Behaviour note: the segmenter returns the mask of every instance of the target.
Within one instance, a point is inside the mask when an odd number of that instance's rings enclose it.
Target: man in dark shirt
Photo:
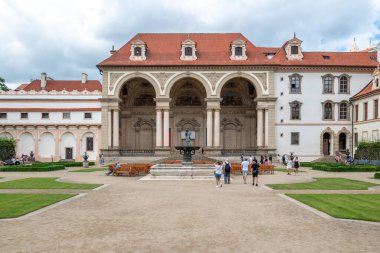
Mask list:
[[[258,165],[257,161],[253,160],[252,165],[252,172],[253,180],[253,184],[254,186],[256,181],[256,186],[258,186],[258,181],[259,167],[259,163]]]

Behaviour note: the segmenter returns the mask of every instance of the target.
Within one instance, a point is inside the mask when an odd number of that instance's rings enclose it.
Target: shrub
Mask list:
[[[374,178],[380,179],[380,172],[378,172],[374,174]]]
[[[317,170],[333,172],[369,172],[380,171],[380,166],[366,165],[346,165],[340,164],[331,166],[333,165],[329,164],[315,164],[317,165],[313,165],[312,168],[313,170]]]
[[[16,143],[14,139],[8,138],[0,137],[0,160],[4,161],[5,160],[10,159],[15,155],[15,151]]]
[[[84,163],[80,162],[55,162],[51,163],[35,163],[31,165],[18,165],[6,166],[0,167],[0,171],[13,171],[17,172],[36,171],[48,171],[63,170],[67,167],[82,167]],[[94,162],[89,162],[89,165],[94,165]]]
[[[0,171],[7,172],[7,171],[22,172],[41,171],[48,171],[63,170],[66,168],[62,165],[58,165],[58,164],[56,165],[47,166],[31,165],[24,165],[14,166],[16,165],[10,166],[6,166],[0,167]]]

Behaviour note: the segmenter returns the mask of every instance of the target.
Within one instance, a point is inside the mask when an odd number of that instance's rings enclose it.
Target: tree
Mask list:
[[[7,91],[9,91],[9,88],[6,86],[5,81],[6,80],[1,77],[0,78],[0,90]]]
[[[12,158],[15,154],[16,141],[14,139],[10,138],[2,137],[0,135],[0,160],[4,161],[4,160]]]

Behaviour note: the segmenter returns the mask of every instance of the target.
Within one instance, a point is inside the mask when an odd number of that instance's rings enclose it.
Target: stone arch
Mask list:
[[[255,88],[257,96],[257,97],[261,97],[265,93],[267,93],[263,90],[267,90],[261,82],[256,76],[245,73],[240,72],[237,72],[229,74],[225,75],[221,80],[220,79],[216,86],[216,90],[215,95],[220,98],[223,86],[231,80],[235,78],[243,78],[249,80]]]
[[[179,80],[187,78],[192,78],[200,82],[204,88],[206,92],[206,97],[210,97],[212,93],[211,86],[210,82],[204,77],[201,75],[195,73],[189,72],[184,72],[173,76],[168,81],[164,91],[165,95],[165,97],[170,97],[171,90],[172,88]]]
[[[333,155],[334,149],[334,131],[329,127],[328,127],[320,133],[320,154],[323,155]],[[325,134],[329,134],[329,142],[326,141],[326,137]],[[325,152],[327,151],[328,148],[329,152]],[[330,154],[327,154],[328,153]]]
[[[39,152],[38,153],[41,158],[50,158],[53,156],[55,156],[55,143],[54,134],[51,133],[51,132],[45,131],[47,132],[44,132],[40,135],[38,147]]]
[[[35,154],[35,140],[33,134],[29,132],[24,132],[19,135],[18,148],[18,155],[20,155],[21,157],[22,154],[29,155],[32,150]]]
[[[11,133],[7,132],[1,132],[0,135],[0,137],[13,139],[13,135]]]
[[[95,133],[91,131],[86,131],[81,135],[80,142],[80,154],[83,155],[86,151],[89,158],[89,160],[96,160],[97,150],[98,150],[97,145],[97,137]],[[92,150],[87,150],[87,137],[92,137],[93,139]]]
[[[60,138],[60,154],[61,158],[66,159],[75,159],[76,151],[76,141],[75,137],[73,133],[69,131],[63,132]],[[71,149],[71,152],[72,157],[69,157],[70,150],[69,152],[67,149]]]
[[[351,132],[345,127],[342,128],[342,129],[338,131],[336,135],[335,134],[334,143],[336,144],[334,148],[335,151],[342,151],[348,149],[350,149],[351,139]],[[341,144],[340,136],[341,134],[345,134],[345,148],[343,149],[342,150],[340,146]]]
[[[119,79],[116,83],[115,85],[115,89],[113,95],[117,97],[118,99],[121,90],[125,83],[135,78],[141,78],[145,80],[150,83],[153,87],[155,91],[157,97],[161,94],[160,90],[160,86],[158,81],[152,76],[149,74],[137,72],[132,73],[126,74]]]

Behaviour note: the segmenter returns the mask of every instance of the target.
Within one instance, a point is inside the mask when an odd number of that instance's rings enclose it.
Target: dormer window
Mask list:
[[[295,34],[294,33],[294,37],[290,40],[287,43],[285,47],[286,57],[289,60],[301,60],[303,59],[302,48],[301,46],[302,42],[301,40],[297,38]]]
[[[141,56],[142,52],[141,47],[135,47],[134,50],[134,56]]]
[[[298,46],[291,46],[291,54],[293,55],[297,55],[298,53]]]
[[[246,52],[246,43],[244,40],[238,39],[234,41],[233,41],[231,45],[231,54],[230,59],[233,60],[245,60],[247,59]]]
[[[188,60],[190,61],[195,60],[197,59],[196,52],[196,43],[189,38],[189,39],[186,40],[182,42],[181,47],[181,55],[180,59],[183,60]]]
[[[242,56],[243,51],[242,48],[243,47],[236,47],[235,50],[235,56]]]
[[[186,47],[185,50],[185,56],[192,56],[192,48],[190,47]]]
[[[375,70],[373,74],[371,75],[374,77],[373,82],[372,89],[376,89],[380,87],[380,70],[379,65]],[[380,43],[379,44],[380,46]]]
[[[139,40],[136,40],[131,43],[131,51],[130,60],[135,61],[141,61],[146,60],[146,55],[147,47],[145,43],[143,41]]]

